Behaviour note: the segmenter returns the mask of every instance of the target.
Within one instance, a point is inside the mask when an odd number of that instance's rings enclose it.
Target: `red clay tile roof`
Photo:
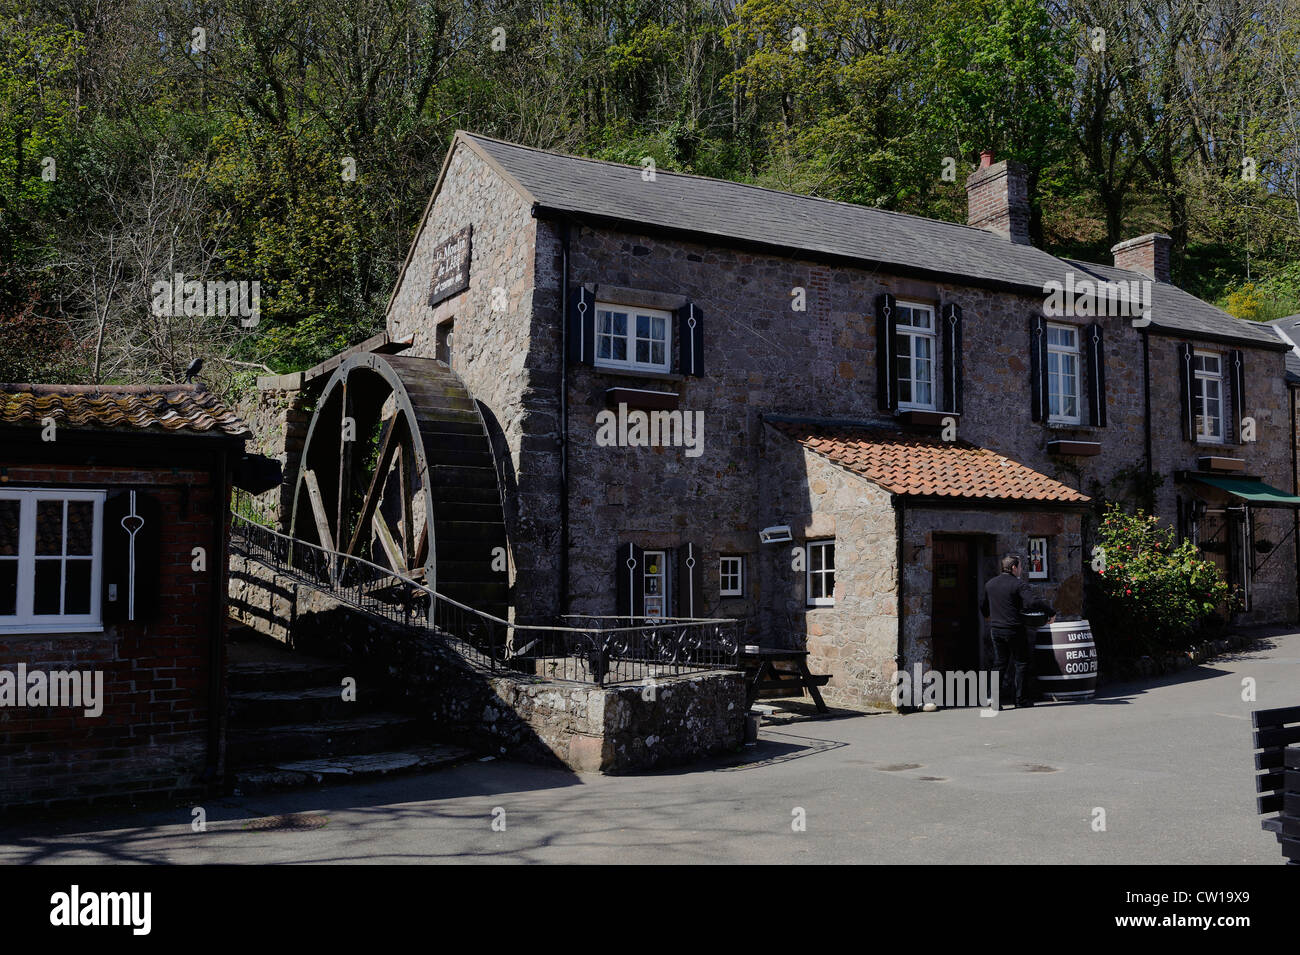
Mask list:
[[[84,386],[55,384],[0,384],[0,425],[40,427],[43,419],[52,418],[59,426],[75,429],[157,433],[164,432],[201,433],[246,437],[250,430],[216,395],[199,385]]]
[[[773,426],[812,451],[853,472],[858,473],[892,493],[901,495],[1080,503],[1089,502],[1087,496],[1043,474],[988,449],[960,441],[946,442],[936,437],[901,432],[896,430],[840,427],[772,422]]]

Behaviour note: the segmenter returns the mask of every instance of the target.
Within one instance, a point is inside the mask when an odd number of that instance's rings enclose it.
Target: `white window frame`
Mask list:
[[[745,555],[720,555],[719,574],[719,593],[721,597],[743,597],[745,582]],[[729,581],[734,581],[734,586],[729,586]]]
[[[898,376],[897,383],[900,395],[903,381],[908,381],[913,401],[899,401],[898,408],[906,410],[937,410],[936,392],[937,386],[938,344],[936,323],[937,311],[933,305],[920,302],[896,301],[896,308],[927,312],[930,318],[928,328],[898,321],[895,326],[895,339],[898,357],[906,357],[908,362],[908,378]],[[929,403],[914,401],[917,389],[918,370],[927,359],[918,357],[915,345],[916,339],[929,339],[929,379],[930,399]],[[890,372],[897,375],[897,367]]]
[[[1226,381],[1224,365],[1224,356],[1220,353],[1207,350],[1194,350],[1193,355],[1193,366],[1194,386],[1192,414],[1198,443],[1217,444],[1224,444],[1226,419],[1225,411],[1226,395]],[[1217,393],[1218,414],[1213,418],[1205,413],[1206,403],[1206,390],[1211,382],[1217,385]],[[1217,373],[1196,368],[1196,358],[1214,359],[1219,367]],[[1218,436],[1206,432],[1205,425],[1212,420],[1218,420]],[[1197,417],[1195,404],[1198,398],[1201,403],[1202,413]]]
[[[5,488],[0,490],[0,500],[19,500],[19,534],[16,614],[0,616],[0,633],[75,633],[94,632],[103,630],[101,598],[103,566],[103,510],[105,492],[101,490]],[[93,501],[93,523],[91,547],[90,612],[86,614],[35,614],[33,610],[35,591],[35,543],[37,503],[43,500],[76,501]],[[66,551],[67,526],[65,505],[63,528],[63,550]],[[61,555],[65,584],[67,553]]]
[[[1056,323],[1047,324],[1047,366],[1044,370],[1048,383],[1048,408],[1049,422],[1078,425],[1082,423],[1082,406],[1083,402],[1082,387],[1083,359],[1080,329],[1072,325]],[[1074,393],[1053,391],[1053,374],[1051,370],[1051,359],[1053,355],[1058,356],[1058,369],[1061,365],[1064,358],[1073,359],[1074,375]],[[1076,414],[1068,415],[1059,413],[1053,414],[1050,409],[1053,397],[1066,398],[1073,398]],[[1073,339],[1073,346],[1052,345],[1050,333],[1053,330],[1070,332]],[[1059,370],[1055,376],[1059,382],[1064,376]]]
[[[667,618],[672,615],[671,604],[671,575],[669,571],[668,550],[644,550],[642,565],[639,571],[643,574],[642,599],[642,617],[646,619],[658,619]],[[662,582],[661,595],[650,595],[644,584],[646,579],[652,576],[660,578]],[[647,602],[657,596],[662,602],[662,612],[656,616],[648,612]],[[652,557],[659,560],[660,573],[651,576],[648,570],[652,563]]]
[[[825,567],[825,551],[827,547],[834,549],[835,538],[808,540],[806,558],[806,604],[811,607],[834,607],[835,567],[833,556],[829,568]],[[823,596],[814,596],[814,589],[813,585],[814,575],[822,578],[822,590],[829,595]],[[813,553],[821,553],[821,567],[814,569]],[[827,577],[829,577],[829,587],[825,586]]]
[[[673,313],[665,310],[653,308],[645,308],[606,302],[596,302],[595,307],[595,354],[594,363],[596,367],[665,373],[672,370]],[[662,363],[636,361],[637,319],[640,316],[664,319],[664,359]],[[600,357],[601,338],[615,336],[603,334],[601,329],[602,312],[622,312],[627,315],[627,330],[624,339],[628,358],[624,360]]]

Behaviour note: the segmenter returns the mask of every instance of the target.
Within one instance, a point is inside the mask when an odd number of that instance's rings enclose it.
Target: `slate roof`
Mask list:
[[[771,422],[773,426],[808,449],[898,495],[974,499],[1032,501],[1084,504],[1091,498],[1074,489],[991,450],[960,441],[946,442],[936,437],[901,432],[893,429]]]
[[[1300,313],[1271,321],[1266,323],[1275,330],[1281,340],[1291,347],[1291,351],[1286,355],[1285,364],[1285,380],[1291,385],[1300,385]]]
[[[1070,269],[1091,272],[1111,280],[1146,279],[1139,273],[1058,258],[1032,246],[1017,244],[982,229],[853,204],[793,194],[717,179],[656,170],[655,182],[643,181],[641,167],[563,155],[460,131],[456,140],[469,143],[535,204],[535,212],[594,216],[700,236],[859,260],[866,263],[933,275],[939,280],[1015,286],[1033,295],[1041,295],[1046,281],[1062,281]],[[1210,336],[1263,345],[1276,344],[1274,333],[1257,323],[1242,321],[1168,283],[1154,284],[1151,325],[1178,334]]]
[[[81,430],[122,432],[210,434],[218,436],[247,437],[250,433],[247,425],[214,394],[197,384],[125,386],[84,386],[53,384],[0,384],[0,425],[39,428],[44,418],[52,418],[59,426]]]

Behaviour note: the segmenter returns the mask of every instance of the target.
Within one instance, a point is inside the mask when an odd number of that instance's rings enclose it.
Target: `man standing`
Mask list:
[[[1010,684],[1014,685],[1014,699],[1017,707],[1033,706],[1028,697],[1027,674],[1029,663],[1029,643],[1023,614],[1034,612],[1044,612],[1050,615],[1049,623],[1055,619],[1055,610],[1050,605],[1036,598],[1027,583],[1021,580],[1022,567],[1019,556],[1008,554],[1001,560],[1001,574],[987,582],[981,602],[981,614],[989,621],[993,646],[993,668],[1000,673],[1001,698],[1007,698]],[[1010,671],[1009,663],[1014,663],[1014,677]]]

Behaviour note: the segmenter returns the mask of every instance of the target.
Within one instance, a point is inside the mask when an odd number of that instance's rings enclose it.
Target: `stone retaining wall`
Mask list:
[[[387,706],[426,719],[431,737],[473,747],[483,752],[584,772],[616,773],[683,763],[736,748],[743,743],[745,692],[741,673],[713,670],[686,676],[656,678],[653,683],[606,686],[548,681],[531,675],[478,669],[427,631],[398,626],[335,601],[327,595],[275,575],[260,564],[232,556],[229,591],[232,616],[257,630],[306,651],[338,659],[356,667],[358,693],[383,693]]]

